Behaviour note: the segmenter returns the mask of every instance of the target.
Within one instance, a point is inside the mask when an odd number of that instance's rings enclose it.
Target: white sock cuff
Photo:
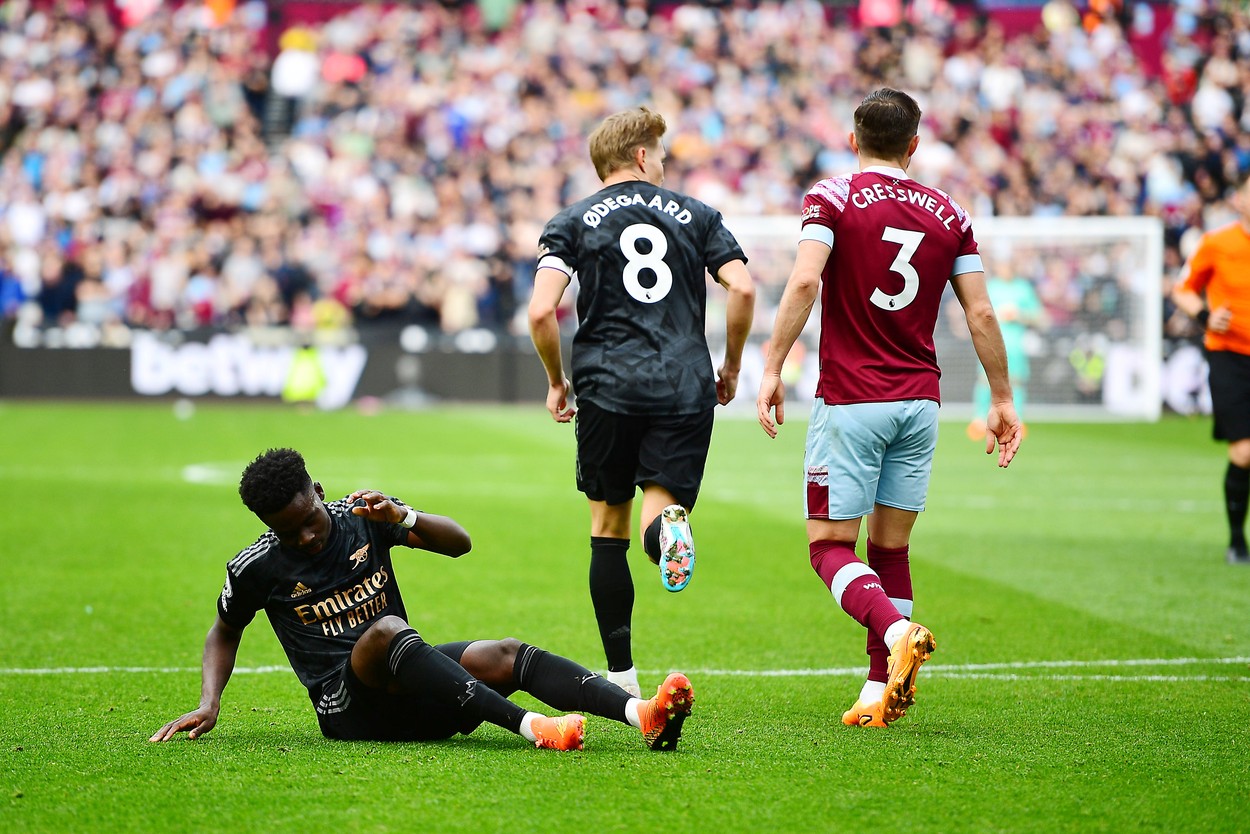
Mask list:
[[[538,739],[532,729],[532,722],[536,719],[542,717],[540,714],[532,712],[526,712],[521,721],[519,731],[522,736],[528,741],[534,742]]]
[[[882,701],[886,685],[885,682],[866,680],[862,688],[859,699],[863,704],[870,704]]]
[[[883,638],[888,650],[892,651],[895,643],[904,635],[911,624],[907,619],[900,619],[888,627],[885,631]]]
[[[625,706],[624,712],[626,720],[633,728],[641,728],[641,723],[640,708],[645,702],[641,699],[631,697]]]
[[[625,683],[629,683],[638,684],[637,670],[632,665],[629,669],[621,671],[608,671],[606,676],[608,681],[618,685]]]

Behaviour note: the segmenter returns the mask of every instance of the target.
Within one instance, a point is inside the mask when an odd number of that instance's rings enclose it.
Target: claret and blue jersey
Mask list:
[[[946,285],[955,275],[984,271],[968,214],[945,193],[912,180],[901,168],[869,167],[860,172],[822,180],[810,189],[803,202],[801,239],[823,242],[832,249],[822,275],[822,318],[818,396],[828,405],[918,399],[940,401],[939,370],[932,336]],[[840,239],[857,241],[854,248],[839,245]]]

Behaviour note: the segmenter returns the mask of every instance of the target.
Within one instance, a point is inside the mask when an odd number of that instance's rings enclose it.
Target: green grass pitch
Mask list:
[[[299,447],[331,497],[368,485],[460,520],[474,536],[474,551],[458,561],[400,550],[396,567],[413,622],[430,641],[513,636],[603,668],[587,592],[588,512],[573,484],[572,428],[554,424],[541,408],[444,408],[415,413],[298,412],[284,408],[203,405],[181,420],[168,403],[83,405],[0,403],[0,501],[4,503],[0,647],[0,832],[811,831],[1241,831],[1250,829],[1250,625],[1250,570],[1224,564],[1223,455],[1205,420],[1166,419],[1155,425],[1034,424],[1018,461],[1002,472],[952,423],[943,426],[928,508],[917,525],[912,550],[917,619],[934,629],[939,649],[921,674],[919,701],[906,718],[882,732],[844,728],[839,714],[855,699],[865,666],[861,629],[837,609],[809,567],[799,498],[804,425],[796,420],[771,442],[750,419],[719,421],[703,494],[692,519],[701,559],[693,585],[678,596],[665,593],[637,544],[630,550],[637,588],[635,655],[648,689],[674,668],[691,675],[698,702],[675,754],[651,754],[630,727],[592,717],[581,753],[538,751],[497,727],[436,744],[331,743],[321,738],[309,703],[262,617],[247,631],[217,729],[197,742],[148,743],[151,732],[198,702],[200,651],[228,559],[261,531],[235,493],[239,470],[259,451],[278,444]]]

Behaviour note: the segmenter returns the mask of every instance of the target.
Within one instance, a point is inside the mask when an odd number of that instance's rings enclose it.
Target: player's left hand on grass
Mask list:
[[[405,507],[377,490],[355,490],[347,499],[350,504],[360,500],[365,503],[361,506],[352,506],[351,511],[354,515],[366,517],[371,521],[380,522],[398,523],[406,517],[408,511]]]
[[[201,707],[178,718],[166,724],[150,737],[149,742],[163,742],[171,740],[180,732],[186,731],[189,739],[193,740],[208,732],[215,726],[218,714],[216,710],[209,708]]]

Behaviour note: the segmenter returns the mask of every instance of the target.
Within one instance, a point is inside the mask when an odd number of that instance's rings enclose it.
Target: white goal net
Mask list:
[[[1161,411],[1163,225],[1157,218],[1010,218],[988,217],[973,220],[991,295],[1004,330],[1019,408],[1025,420],[1089,419],[1156,420]],[[757,312],[751,347],[746,353],[736,408],[753,410],[764,342],[772,329],[773,317],[791,267],[800,225],[797,216],[737,217],[725,218],[746,252],[758,287]],[[959,306],[949,288],[935,338],[942,375],[943,418],[965,420],[983,411],[989,399]],[[817,371],[816,346],[819,316],[815,309],[787,368],[788,403],[804,409],[814,396]],[[708,319],[714,362],[722,356],[724,316],[719,309],[710,309]],[[708,299],[719,303],[725,294],[711,291]]]

